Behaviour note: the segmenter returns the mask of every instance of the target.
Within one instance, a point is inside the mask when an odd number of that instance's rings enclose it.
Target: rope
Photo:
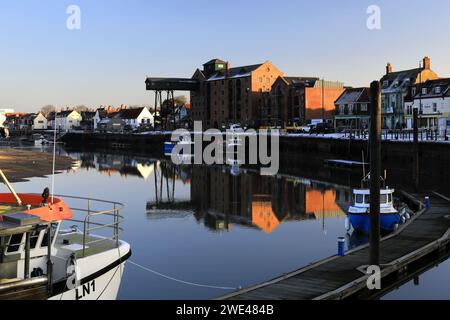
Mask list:
[[[129,260],[128,263],[129,263],[141,269],[157,275],[167,279],[187,285],[199,287],[209,288],[213,289],[230,290],[238,290],[242,288],[240,287],[230,287],[218,286],[208,285],[191,282],[186,281],[174,278],[163,274],[146,267],[145,267],[134,262]]]

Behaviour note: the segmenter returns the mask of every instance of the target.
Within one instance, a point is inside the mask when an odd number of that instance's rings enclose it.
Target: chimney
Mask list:
[[[391,63],[388,63],[386,67],[386,74],[388,74],[392,73],[392,67]]]
[[[423,63],[423,69],[428,70],[430,70],[431,66],[431,61],[429,57],[427,55],[425,58],[424,56]]]

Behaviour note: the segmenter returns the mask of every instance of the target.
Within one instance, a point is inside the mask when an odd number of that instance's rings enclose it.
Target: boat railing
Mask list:
[[[124,217],[120,213],[124,206],[123,204],[118,202],[84,197],[61,195],[56,196],[60,198],[79,201],[82,203],[81,208],[69,206],[73,213],[74,213],[74,218],[66,220],[82,224],[83,228],[83,256],[85,256],[86,250],[91,245],[97,244],[101,242],[110,241],[115,241],[116,246],[119,247],[119,237],[122,230],[120,224]],[[90,240],[90,235],[92,231],[106,230],[112,230],[112,235],[108,236],[103,236],[94,240]],[[75,217],[79,215],[84,215],[84,218],[78,219]],[[106,221],[98,221],[102,217],[106,217]],[[101,205],[102,209],[97,209]],[[104,209],[105,206],[111,208]]]

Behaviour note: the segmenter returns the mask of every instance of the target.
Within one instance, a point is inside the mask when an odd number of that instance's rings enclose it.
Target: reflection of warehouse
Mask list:
[[[234,176],[220,168],[193,167],[192,175],[191,198],[196,208],[197,219],[204,219],[206,225],[215,230],[229,229],[231,224],[245,225],[258,228],[266,233],[271,233],[284,221],[330,218],[345,215],[336,203],[337,192],[333,190],[327,190],[321,191],[291,179],[275,177],[263,177],[256,174],[247,174],[239,176]],[[347,192],[341,191],[342,195]]]

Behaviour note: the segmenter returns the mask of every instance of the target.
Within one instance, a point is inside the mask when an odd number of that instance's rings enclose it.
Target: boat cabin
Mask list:
[[[355,205],[370,205],[370,190],[364,189],[356,189],[358,190],[354,190],[354,201]],[[380,193],[380,205],[392,205],[393,203],[393,195],[395,191],[394,189],[382,189]]]

